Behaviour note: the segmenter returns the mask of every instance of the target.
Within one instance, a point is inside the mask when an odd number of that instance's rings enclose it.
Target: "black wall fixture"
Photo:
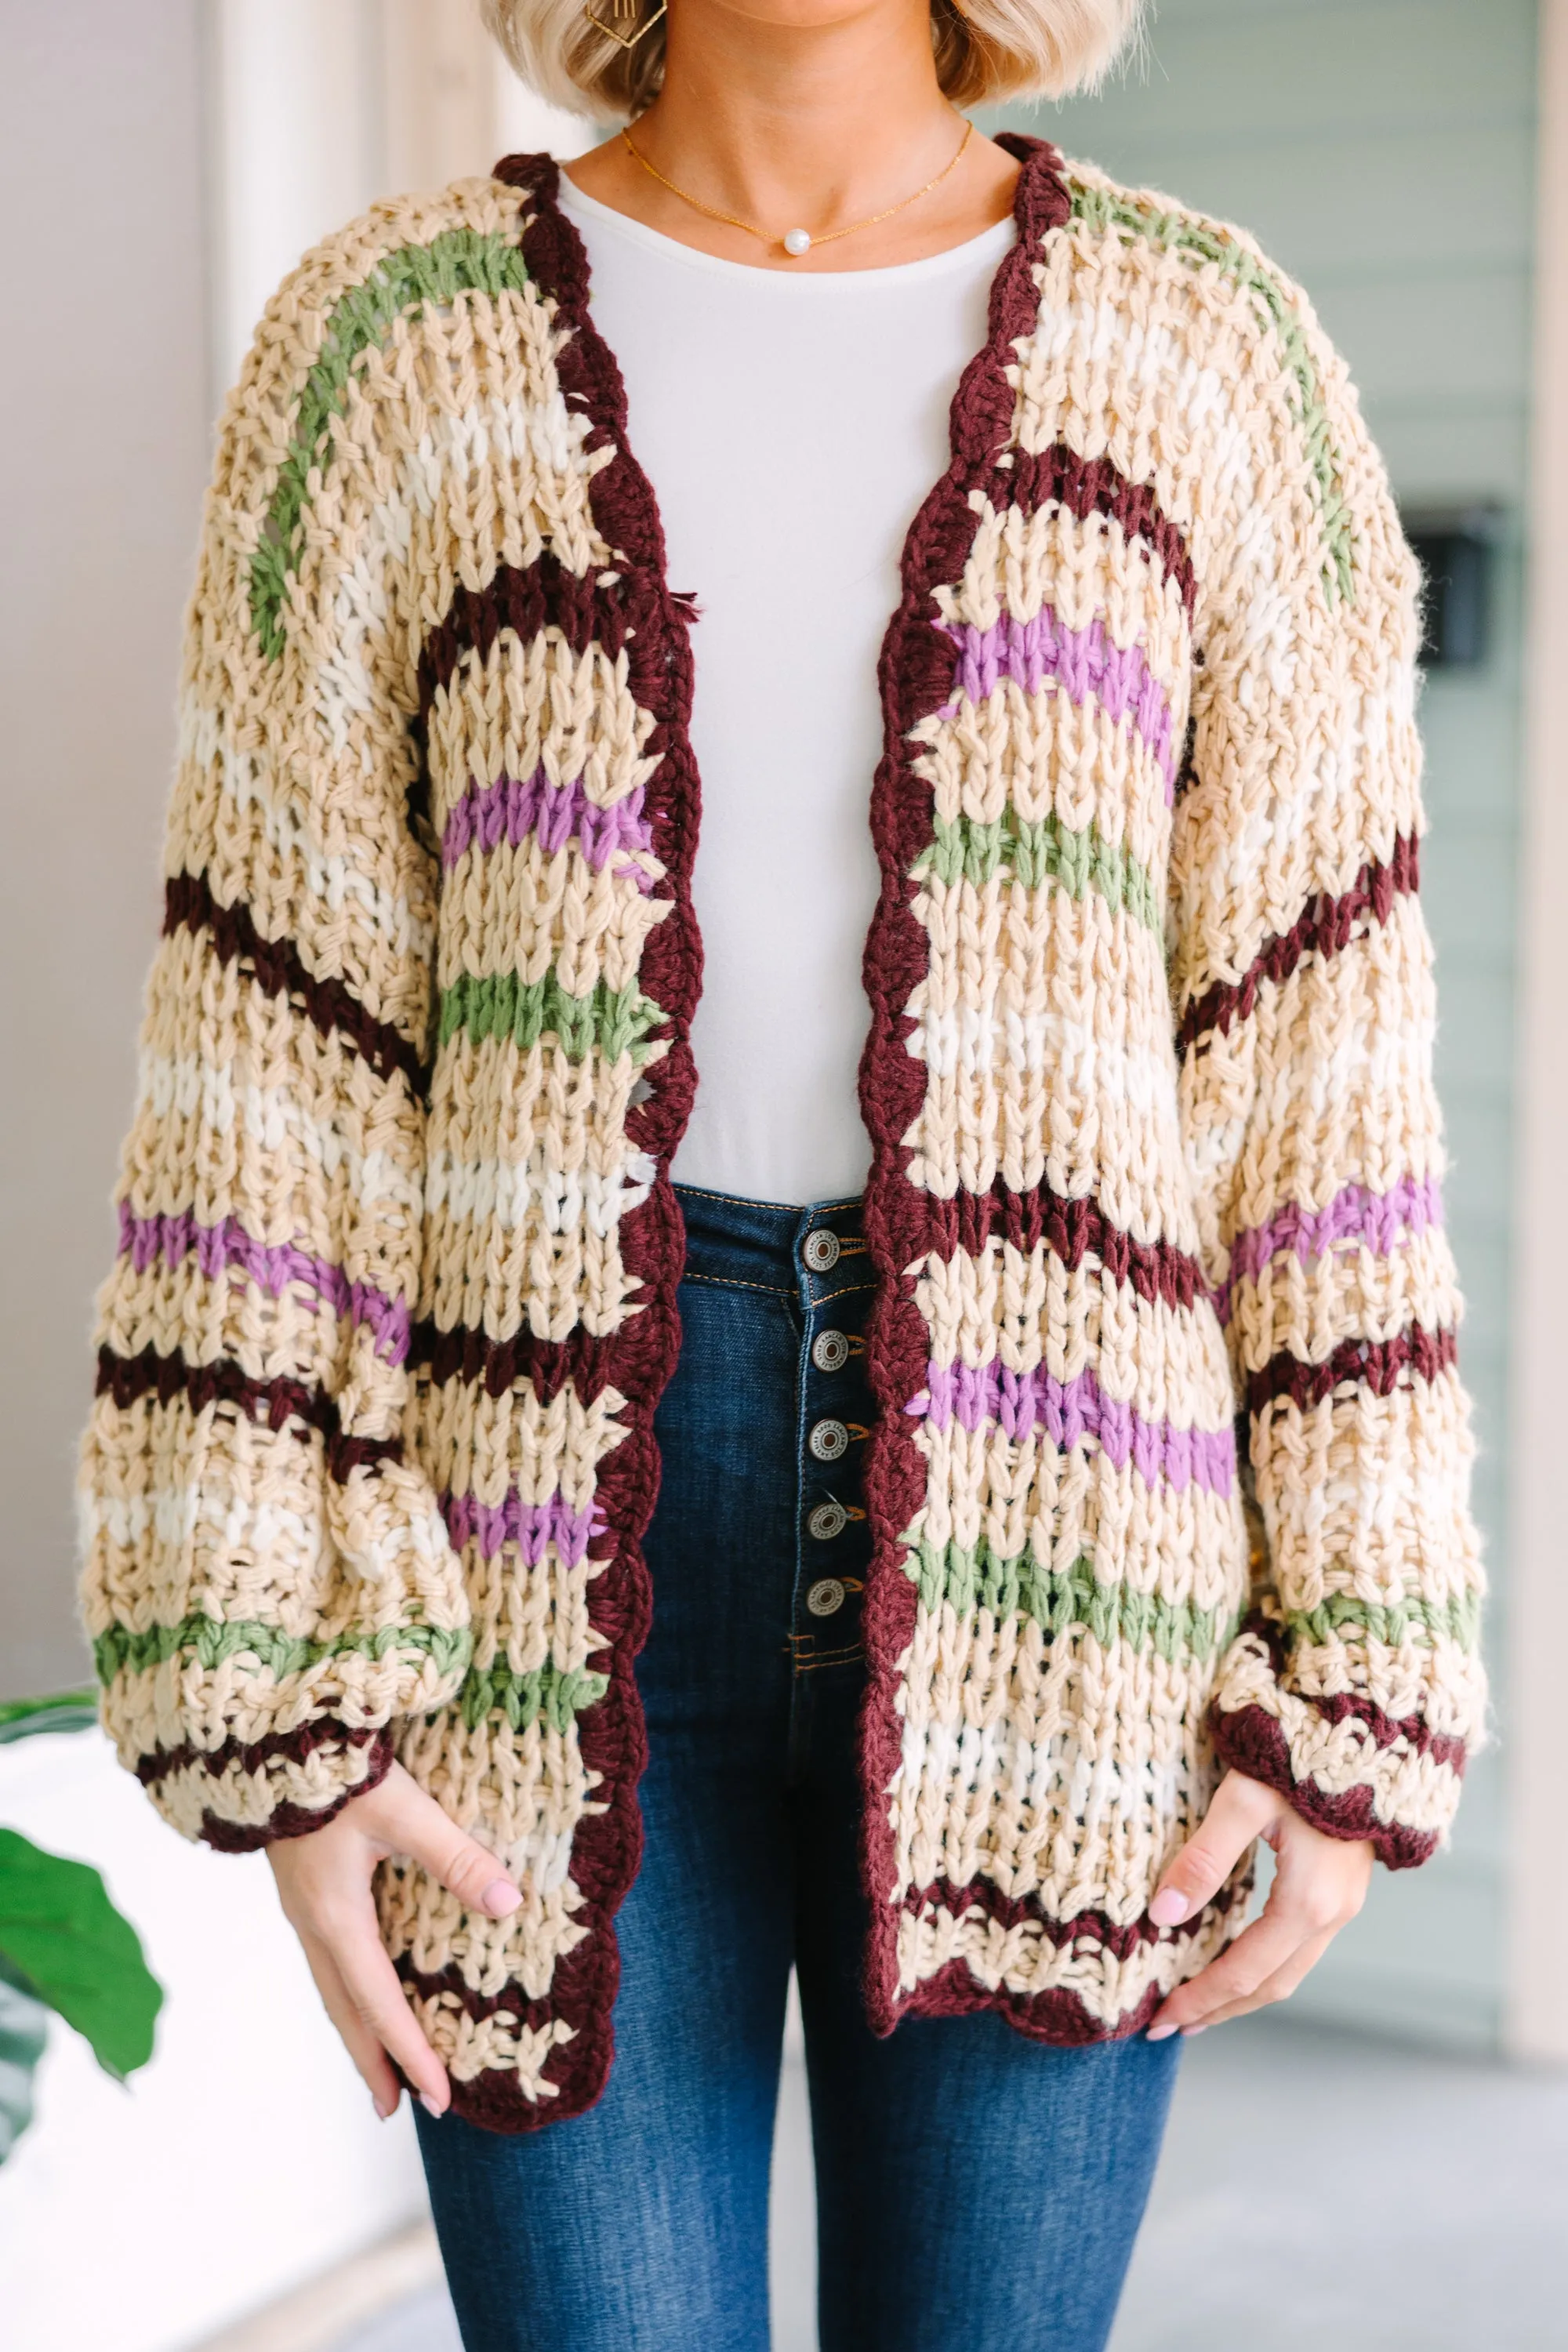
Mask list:
[[[1418,659],[1426,668],[1458,669],[1480,667],[1489,650],[1494,567],[1503,516],[1496,507],[1476,506],[1412,510],[1401,516],[1405,530],[1424,573],[1423,633]]]

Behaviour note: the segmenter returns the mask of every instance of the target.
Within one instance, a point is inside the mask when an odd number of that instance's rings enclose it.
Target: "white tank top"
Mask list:
[[[562,202],[589,253],[592,315],[624,373],[630,447],[653,484],[666,534],[670,587],[695,594],[693,740],[703,803],[692,890],[704,948],[703,992],[691,1029],[699,1092],[672,1169],[679,1181],[784,1205],[853,1196],[864,1187],[870,1154],[857,1100],[857,1069],[869,1019],[859,967],[879,882],[868,826],[869,791],[882,744],[877,657],[900,595],[899,562],[909,523],[948,462],[947,409],[965,363],[984,343],[989,285],[1015,234],[1010,219],[950,252],[895,268],[795,276],[699,254],[583,194],[563,175]]]

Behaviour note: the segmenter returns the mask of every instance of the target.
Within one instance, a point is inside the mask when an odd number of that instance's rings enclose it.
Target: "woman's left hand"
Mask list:
[[[1149,2040],[1162,2039],[1179,2030],[1190,2033],[1289,1997],[1364,1902],[1374,1860],[1372,1843],[1334,1839],[1316,1830],[1276,1790],[1234,1769],[1222,1780],[1203,1822],[1165,1871],[1149,1907],[1149,1916],[1157,1926],[1174,1927],[1190,1917],[1217,1894],[1247,1845],[1259,1835],[1274,1849],[1277,1868],[1263,1912],[1225,1951],[1164,2000],[1148,2031]]]

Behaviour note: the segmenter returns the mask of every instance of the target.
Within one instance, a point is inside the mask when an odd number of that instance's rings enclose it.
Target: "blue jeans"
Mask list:
[[[855,1720],[863,1681],[858,1620],[869,1546],[858,1472],[870,1408],[862,1336],[873,1284],[855,1202],[797,1211],[679,1187],[688,1230],[681,1360],[658,1412],[663,1484],[647,1546],[655,1597],[653,1630],[637,1668],[649,1731],[643,1868],[618,1917],[623,1967],[611,2083],[590,2114],[522,2137],[500,2137],[456,2119],[416,2118],[437,2227],[468,2352],[767,2352],[767,2187],[789,1972],[797,1969],[805,2035],[817,2189],[821,2352],[1099,2352],[1108,2336],[1159,2149],[1181,2039],[1054,2049],[1022,2039],[994,2014],[906,2021],[885,2042],[866,2026],[858,1986],[865,1914],[858,1871]]]

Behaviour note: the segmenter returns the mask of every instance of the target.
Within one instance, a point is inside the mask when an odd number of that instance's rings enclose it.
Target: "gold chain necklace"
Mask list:
[[[625,129],[620,135],[632,156],[650,176],[685,203],[708,216],[741,229],[769,246],[778,246],[792,257],[800,257],[815,247],[832,243],[889,218],[915,203],[936,187],[956,168],[967,147],[974,125],[967,121],[957,150],[943,169],[920,189],[895,205],[855,223],[815,237],[804,227],[795,227],[778,236],[742,218],[713,206],[678,186],[658,171],[634,142]]]

